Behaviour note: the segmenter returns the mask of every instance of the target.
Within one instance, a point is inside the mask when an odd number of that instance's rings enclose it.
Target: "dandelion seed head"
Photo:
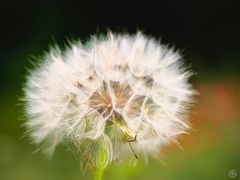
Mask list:
[[[146,36],[139,32],[135,35],[119,34],[110,33],[103,38],[92,37],[90,41],[85,45],[79,42],[71,44],[68,49],[62,52],[57,48],[51,50],[43,58],[43,63],[33,70],[28,77],[25,89],[26,110],[28,117],[26,124],[32,139],[36,144],[42,144],[45,152],[51,155],[58,144],[64,141],[69,141],[75,144],[81,155],[94,165],[98,167],[97,154],[99,147],[103,147],[105,153],[104,166],[114,160],[121,160],[134,154],[143,155],[154,154],[163,146],[175,140],[179,134],[185,133],[188,129],[187,112],[192,102],[193,90],[187,79],[192,75],[183,65],[181,54],[153,39]]]

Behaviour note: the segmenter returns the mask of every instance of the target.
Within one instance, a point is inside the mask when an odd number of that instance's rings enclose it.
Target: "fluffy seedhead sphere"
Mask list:
[[[178,135],[186,132],[189,127],[187,121],[186,113],[192,102],[193,91],[188,81],[190,74],[183,65],[180,54],[167,46],[161,44],[152,38],[147,37],[141,33],[134,35],[108,33],[106,37],[92,37],[86,45],[80,42],[72,43],[63,53],[58,48],[54,48],[44,56],[43,62],[32,71],[28,77],[25,87],[25,101],[28,120],[26,124],[33,142],[43,145],[43,150],[48,154],[52,154],[57,144],[66,141],[76,145],[82,158],[97,167],[99,166],[99,153],[103,154],[101,162],[104,167],[113,160],[122,160],[128,156],[137,157],[156,153],[164,145],[176,140]]]

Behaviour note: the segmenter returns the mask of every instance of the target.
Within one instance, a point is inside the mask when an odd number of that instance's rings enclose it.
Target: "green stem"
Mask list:
[[[104,169],[100,167],[96,169],[95,180],[102,180],[103,173]]]
[[[104,167],[106,160],[106,151],[104,145],[101,143],[103,142],[101,142],[98,147],[97,155],[96,159],[97,157],[97,164],[96,171],[95,180],[102,180],[104,168],[105,166]]]

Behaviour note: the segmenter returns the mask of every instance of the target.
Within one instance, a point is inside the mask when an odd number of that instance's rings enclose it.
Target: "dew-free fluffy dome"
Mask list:
[[[28,77],[25,89],[26,110],[28,117],[26,124],[32,139],[35,143],[44,145],[44,151],[49,154],[53,153],[56,145],[63,141],[69,141],[75,144],[81,156],[89,159],[93,165],[98,166],[97,153],[100,147],[104,149],[105,155],[104,166],[113,160],[121,160],[126,156],[155,154],[164,145],[175,140],[178,135],[183,133],[188,129],[187,116],[187,111],[192,101],[193,90],[188,82],[190,74],[184,67],[179,53],[155,40],[140,33],[133,35],[109,33],[106,37],[98,38],[94,36],[85,45],[80,42],[72,43],[66,51],[62,52],[57,48],[51,50],[44,57],[42,63],[32,71]]]

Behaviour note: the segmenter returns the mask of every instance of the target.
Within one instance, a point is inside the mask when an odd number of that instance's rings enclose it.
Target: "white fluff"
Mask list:
[[[79,43],[74,43],[63,53],[56,48],[51,50],[44,58],[44,62],[29,74],[25,88],[26,111],[28,116],[27,127],[34,142],[38,144],[44,144],[45,153],[52,154],[57,144],[66,140],[74,143],[80,151],[82,157],[90,161],[93,165],[98,166],[97,155],[99,147],[103,147],[105,154],[104,167],[113,160],[121,160],[125,157],[157,153],[163,145],[175,140],[178,135],[184,133],[189,128],[186,115],[188,108],[191,104],[194,92],[188,82],[191,73],[185,70],[179,53],[140,33],[133,36],[109,33],[105,38],[92,37],[86,45]]]

